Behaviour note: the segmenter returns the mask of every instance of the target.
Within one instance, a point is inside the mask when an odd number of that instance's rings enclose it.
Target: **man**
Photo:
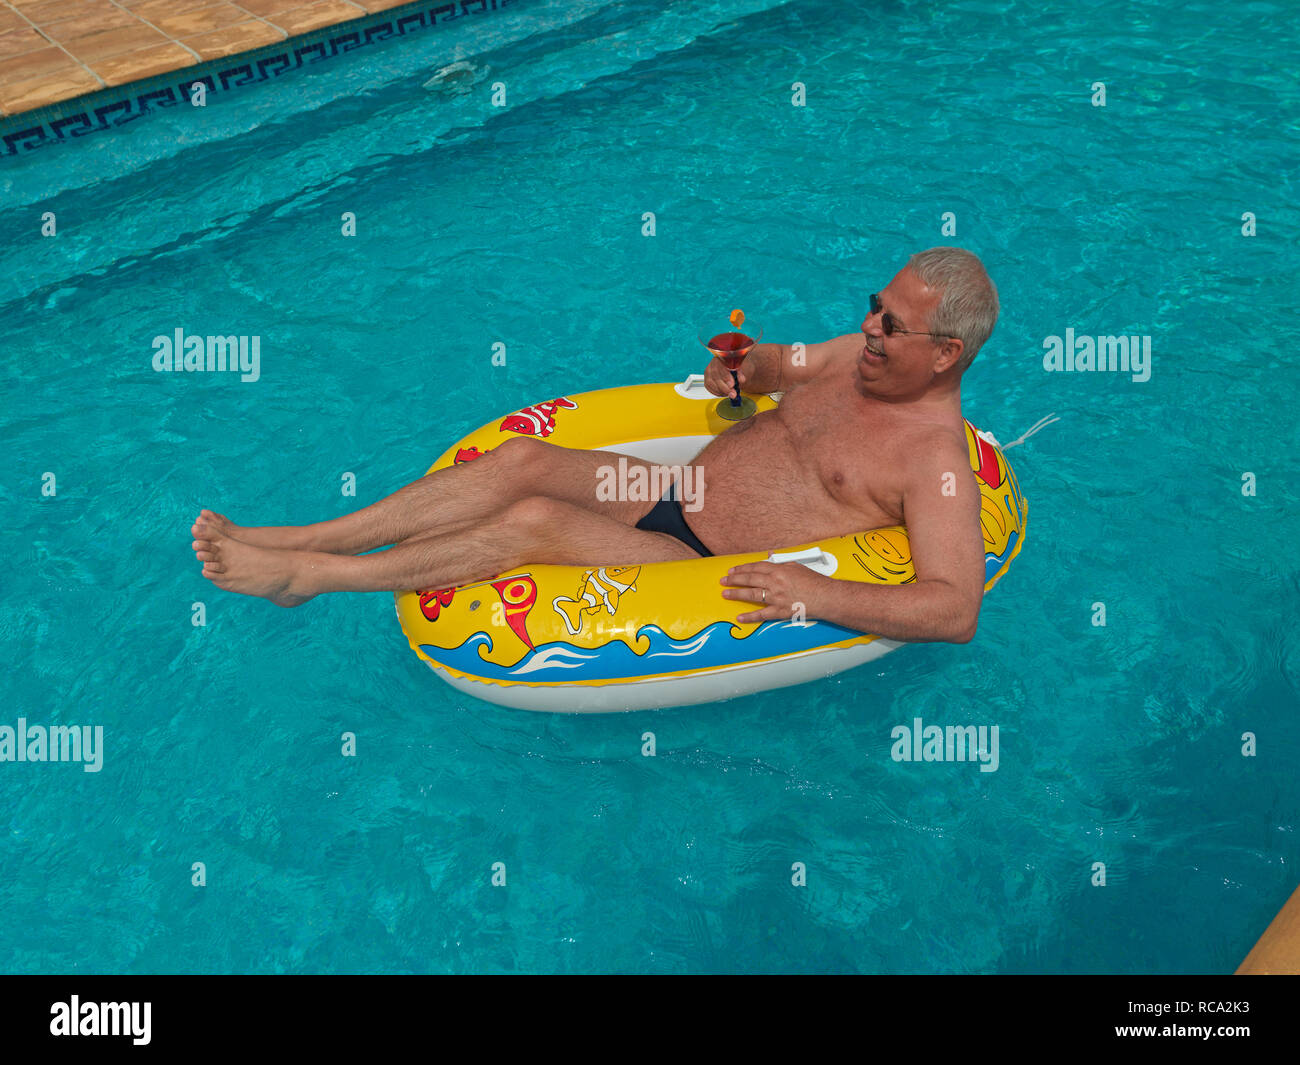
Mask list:
[[[740,381],[750,392],[785,392],[779,407],[738,423],[711,442],[694,460],[708,484],[688,525],[673,492],[657,503],[597,499],[598,468],[618,463],[615,453],[561,448],[527,436],[507,441],[478,459],[430,474],[373,505],[338,519],[297,527],[241,527],[205,509],[191,530],[204,575],[220,587],[292,607],[324,592],[442,588],[486,578],[529,563],[622,565],[775,549],[883,526],[907,524],[917,580],[904,586],[882,586],[827,578],[801,565],[758,562],[734,567],[722,581],[721,595],[755,605],[739,622],[790,618],[798,602],[806,615],[901,641],[970,641],[975,633],[985,580],[978,486],[970,469],[960,401],[960,378],[994,327],[998,311],[997,293],[978,258],[957,247],[918,252],[872,301],[860,330],[798,351],[787,345],[758,344],[741,366]],[[732,395],[730,376],[715,364],[705,379],[714,394]],[[387,551],[357,557],[387,544]]]

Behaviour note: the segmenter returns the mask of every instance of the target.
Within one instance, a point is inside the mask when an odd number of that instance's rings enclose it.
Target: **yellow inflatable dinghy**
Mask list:
[[[529,565],[491,579],[454,588],[396,593],[397,616],[411,648],[444,680],[467,694],[509,707],[554,712],[611,712],[710,702],[825,677],[878,658],[901,644],[815,619],[739,624],[733,621],[744,605],[721,597],[719,580],[733,565],[762,560],[803,564],[836,579],[900,585],[915,580],[906,530],[892,526],[799,545],[771,554],[760,552],[621,567]],[[702,375],[691,375],[684,384],[649,384],[562,396],[524,408],[475,430],[442,454],[428,472],[475,459],[510,437],[529,434],[569,448],[610,450],[664,466],[685,466],[717,435],[732,425],[713,412],[718,399],[704,389]],[[1027,510],[1013,473],[996,442],[966,423],[970,462],[980,484],[986,557],[986,591],[1000,579],[1022,546]],[[759,412],[777,406],[772,396],[754,396]]]

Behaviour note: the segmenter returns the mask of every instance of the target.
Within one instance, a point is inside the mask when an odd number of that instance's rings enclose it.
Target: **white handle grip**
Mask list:
[[[794,552],[780,553],[773,552],[769,554],[769,561],[776,563],[794,562],[802,564],[815,571],[826,576],[832,576],[838,567],[838,560],[832,555],[817,547],[813,547]]]
[[[715,398],[704,386],[705,377],[701,374],[689,374],[685,381],[674,386],[675,391],[685,398],[701,400]]]

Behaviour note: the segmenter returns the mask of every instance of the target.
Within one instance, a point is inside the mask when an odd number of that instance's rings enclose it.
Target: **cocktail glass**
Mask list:
[[[720,400],[714,409],[721,418],[730,421],[740,421],[753,415],[757,411],[754,400],[741,394],[737,371],[754,346],[761,340],[762,328],[745,319],[740,326],[729,325],[722,331],[714,331],[711,327],[702,328],[698,334],[698,338],[714,357],[721,359],[731,374],[736,398],[726,397]]]

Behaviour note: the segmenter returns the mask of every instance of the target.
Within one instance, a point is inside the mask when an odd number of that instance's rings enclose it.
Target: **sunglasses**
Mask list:
[[[886,337],[891,337],[895,335],[927,335],[938,341],[951,338],[926,331],[914,331],[901,328],[893,317],[887,312],[883,312],[882,304],[877,293],[872,293],[870,297],[870,314],[882,314],[882,329]]]

